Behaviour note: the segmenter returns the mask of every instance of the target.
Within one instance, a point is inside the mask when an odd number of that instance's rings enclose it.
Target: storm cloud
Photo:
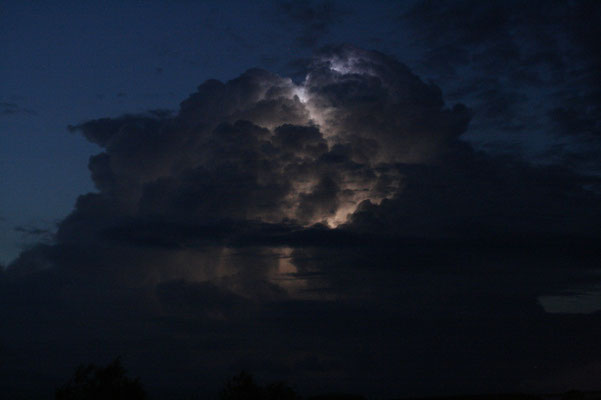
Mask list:
[[[71,214],[60,222],[53,244],[41,244],[23,252],[0,276],[1,318],[8,326],[0,332],[0,350],[6,375],[25,369],[53,382],[67,375],[75,364],[126,355],[128,366],[153,390],[212,388],[228,374],[246,367],[262,377],[291,380],[304,391],[341,390],[389,396],[507,390],[562,390],[576,383],[566,368],[575,363],[594,370],[601,360],[595,346],[599,333],[599,255],[596,241],[601,235],[600,177],[576,172],[559,165],[536,166],[519,157],[478,152],[463,137],[473,113],[463,104],[446,105],[439,87],[421,80],[406,66],[388,55],[347,46],[332,46],[317,52],[302,82],[253,68],[227,83],[209,79],[181,103],[178,113],[154,112],[88,121],[68,127],[103,149],[89,160],[89,169],[97,191],[79,196]],[[594,305],[577,308],[583,296]]]

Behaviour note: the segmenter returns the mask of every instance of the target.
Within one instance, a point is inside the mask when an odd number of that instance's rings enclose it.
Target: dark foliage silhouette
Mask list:
[[[92,364],[78,367],[74,375],[67,383],[56,390],[55,395],[55,400],[142,400],[147,398],[145,392],[138,379],[131,379],[126,376],[126,372],[121,363],[120,357],[116,359],[105,367],[100,367]]]
[[[308,400],[365,400],[365,397],[364,397],[360,395],[356,395],[340,393],[329,393],[331,394],[327,394],[310,397]]]
[[[293,389],[282,382],[278,382],[262,386],[257,385],[254,380],[252,375],[243,371],[226,382],[223,390],[220,396],[221,400],[296,400],[300,399]]]
[[[561,396],[561,400],[584,400],[586,396],[583,392],[576,390],[571,390],[567,392],[566,392]]]

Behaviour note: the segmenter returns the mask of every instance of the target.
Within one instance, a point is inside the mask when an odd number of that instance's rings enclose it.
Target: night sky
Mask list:
[[[286,380],[302,394],[340,391],[383,397],[601,389],[601,50],[601,1],[223,1],[8,1],[0,5],[0,348],[0,391],[25,398],[52,398],[56,386],[66,381],[80,363],[106,364],[118,355],[154,398],[183,398],[191,394],[216,393],[225,379],[245,368],[263,381]]]

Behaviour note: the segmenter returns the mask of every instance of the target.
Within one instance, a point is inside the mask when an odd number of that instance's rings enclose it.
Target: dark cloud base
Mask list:
[[[121,353],[129,369],[153,392],[187,393],[217,390],[224,378],[245,367],[265,379],[284,379],[297,384],[302,393],[339,390],[377,396],[395,396],[594,388],[599,382],[587,378],[601,369],[599,307],[578,311],[578,300],[599,296],[600,179],[558,166],[539,167],[513,156],[495,156],[474,150],[462,137],[472,114],[465,105],[445,106],[440,89],[419,79],[407,67],[384,54],[343,46],[327,48],[317,54],[301,84],[256,68],[229,82],[207,81],[183,102],[177,114],[158,112],[89,121],[70,128],[104,149],[88,163],[97,191],[80,196],[72,213],[60,223],[54,244],[41,244],[24,252],[0,274],[2,383],[18,394],[24,384],[13,376],[31,376],[32,392],[62,382],[78,363],[105,363]]]

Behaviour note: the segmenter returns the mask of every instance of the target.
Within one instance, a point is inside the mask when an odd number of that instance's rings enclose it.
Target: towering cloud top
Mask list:
[[[274,223],[289,221],[305,226],[320,223],[335,227],[343,223],[362,200],[378,204],[384,199],[393,197],[401,187],[401,177],[394,165],[400,163],[430,163],[465,130],[470,115],[465,107],[445,108],[438,88],[424,83],[398,62],[384,55],[347,46],[324,50],[312,63],[304,81],[300,83],[255,68],[230,82],[207,81],[183,103],[177,116],[129,116],[91,121],[72,128],[80,131],[90,140],[105,148],[104,152],[92,158],[90,165],[93,179],[100,192],[96,200],[109,203],[128,215],[162,215],[172,218],[204,222],[221,219],[250,220]]]

